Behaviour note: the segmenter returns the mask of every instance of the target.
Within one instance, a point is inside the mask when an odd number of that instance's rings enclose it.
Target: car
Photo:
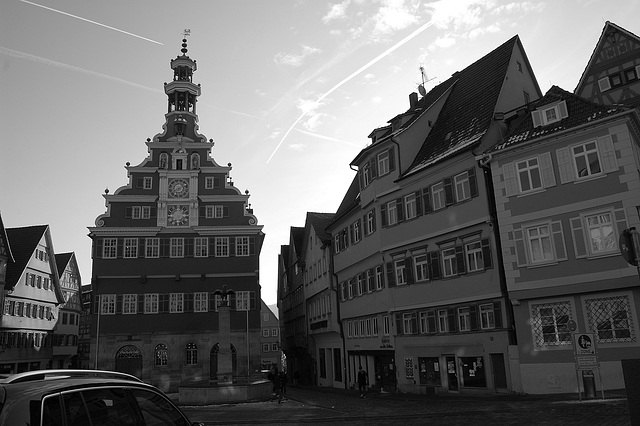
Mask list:
[[[132,375],[117,372],[96,370],[56,369],[58,370],[38,370],[4,376],[0,378],[0,425],[83,426],[186,426],[202,425],[199,423],[191,423],[186,416],[162,391]]]

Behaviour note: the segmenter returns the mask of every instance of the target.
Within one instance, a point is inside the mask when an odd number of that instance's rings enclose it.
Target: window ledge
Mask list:
[[[555,266],[559,264],[559,261],[555,260],[553,261],[543,262],[536,264],[530,264],[526,266],[528,270],[529,269],[542,268],[542,267]]]
[[[524,192],[519,192],[516,198],[528,197],[529,196],[539,194],[545,192],[546,192],[546,188],[542,187],[543,188],[540,188]]]
[[[573,183],[576,184],[580,184],[593,181],[599,179],[603,178],[607,176],[607,174],[603,172],[601,172],[601,173],[581,178],[579,177],[575,179]]]
[[[595,260],[599,259],[612,257],[616,257],[620,255],[620,253],[617,249],[616,251],[606,252],[608,253],[596,254],[592,254],[587,256],[586,259],[589,260]]]

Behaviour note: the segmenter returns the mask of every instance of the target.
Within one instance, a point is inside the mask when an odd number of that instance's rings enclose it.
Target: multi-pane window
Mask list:
[[[372,325],[371,318],[367,318],[365,321],[366,332],[366,336],[368,336],[368,337],[372,335]]]
[[[438,331],[441,332],[447,332],[449,331],[448,322],[448,314],[446,309],[442,309],[437,311],[437,317]]]
[[[553,251],[551,242],[549,225],[541,225],[539,226],[534,226],[526,229],[529,252],[531,257],[531,262],[536,263],[550,261],[554,259]]]
[[[269,334],[269,329],[266,329],[266,328],[262,330],[262,333],[263,337],[269,337],[270,333]]]
[[[150,219],[151,215],[151,207],[149,206],[142,206],[142,219]]]
[[[360,273],[362,274],[358,274],[357,279],[357,287],[358,295],[361,295],[365,293],[365,278],[364,274]]]
[[[566,301],[555,302],[536,304],[531,304],[531,324],[534,336],[534,342],[536,347],[557,346],[571,345],[571,332],[568,327],[568,322],[572,319],[570,302]]]
[[[480,316],[480,323],[481,329],[491,329],[495,328],[495,317],[494,306],[491,304],[483,304],[479,306]]]
[[[353,243],[358,243],[361,239],[361,221],[359,220],[355,222],[354,222],[352,226],[353,232]]]
[[[206,292],[195,292],[194,295],[194,312],[207,312],[208,310],[208,293]]]
[[[205,208],[205,217],[208,218],[213,218],[214,216],[214,206],[212,205],[206,205]]]
[[[572,151],[576,169],[576,172],[579,179],[595,175],[601,173],[600,159],[599,156],[596,141],[591,141],[586,143],[572,147]]]
[[[376,231],[375,230],[375,210],[371,210],[366,214],[365,229],[365,235],[367,235],[371,234]]]
[[[604,253],[615,252],[618,250],[618,242],[615,235],[611,213],[607,212],[585,217],[590,248],[591,253],[595,255]]]
[[[262,348],[263,352],[269,352],[270,349],[270,345],[267,343],[266,343],[262,345]]]
[[[236,237],[235,242],[236,240],[236,256],[249,256],[249,237],[243,236],[245,237]]]
[[[429,332],[428,319],[428,312],[424,311],[419,313],[419,332],[423,334],[424,334]]]
[[[170,257],[175,258],[180,258],[184,257],[184,238],[180,237],[174,237],[170,238]]]
[[[468,331],[471,329],[470,322],[470,310],[467,306],[463,308],[458,308],[458,322],[459,330],[462,331]]]
[[[99,295],[100,301],[100,314],[105,315],[111,315],[115,314],[116,298],[116,294],[105,294]]]
[[[137,258],[138,254],[138,239],[136,238],[125,238],[124,241],[124,258]]]
[[[387,214],[388,220],[387,218],[388,225],[393,225],[397,223],[398,223],[398,218],[397,203],[395,199],[394,201],[388,202],[386,206],[387,208]]]
[[[484,269],[484,264],[482,250],[481,241],[476,241],[465,245],[465,248],[468,272],[478,271]]]
[[[418,331],[414,329],[414,325],[416,320],[416,315],[415,311],[410,313],[403,313],[402,317],[404,334],[413,334],[417,332]]]
[[[429,268],[427,256],[426,254],[422,254],[414,257],[414,268],[415,272],[414,275],[416,281],[424,281],[428,279],[428,268]]]
[[[144,177],[143,180],[143,189],[152,189],[152,181],[153,183],[152,177]]]
[[[388,315],[386,315],[382,317],[383,319],[383,335],[387,336],[390,335],[391,324],[390,323],[390,316]]]
[[[378,330],[378,317],[373,317],[372,320],[372,335],[374,336],[378,336],[379,331]]]
[[[208,237],[195,237],[194,240],[194,256],[197,257],[207,257],[208,255]]]
[[[273,352],[277,352],[279,350],[278,345],[278,343],[272,343],[271,345],[271,349]]]
[[[271,333],[272,337],[277,337],[278,335],[278,328],[272,328]]]
[[[229,241],[228,237],[215,237],[215,256],[218,257],[228,257],[229,255]]]
[[[516,164],[518,179],[521,193],[537,189],[542,188],[542,182],[538,158],[533,158],[518,162]]]
[[[555,108],[550,108],[543,111],[547,123],[551,123],[552,122],[558,120],[557,112]]]
[[[124,294],[123,297],[122,313],[125,314],[136,314],[137,312],[137,294]]]
[[[159,238],[146,238],[145,241],[145,257],[148,258],[158,258],[159,256]]]
[[[141,210],[142,212],[141,206],[133,206],[132,209],[132,219],[140,219],[141,217]]]
[[[386,151],[377,155],[377,162],[378,168],[377,170],[378,176],[382,176],[388,173],[389,173],[390,169],[389,157],[389,153],[390,152]]]
[[[156,367],[159,366],[164,366],[168,365],[168,347],[164,344],[159,344],[155,347],[154,354],[154,364]]]
[[[214,218],[220,218],[224,217],[224,206],[220,205],[215,205],[214,208]]]
[[[455,250],[455,248],[450,248],[442,250],[443,272],[445,277],[453,276],[458,273],[457,268],[457,260]]]
[[[195,343],[188,343],[185,348],[185,352],[186,364],[189,365],[197,365],[198,361],[198,356],[197,347]]]
[[[152,294],[145,294],[144,297],[144,313],[147,314],[153,314],[158,313],[158,305],[159,295],[156,293]]]
[[[454,177],[454,183],[455,187],[456,201],[459,202],[470,198],[471,196],[469,177],[467,172],[459,174]]]
[[[214,177],[208,176],[209,177],[205,177],[205,189],[213,189],[214,187]]]
[[[399,285],[406,284],[407,282],[406,272],[405,265],[405,261],[404,259],[400,259],[393,262],[394,269],[394,273],[396,280],[396,284]]]
[[[117,258],[117,238],[105,238],[103,241],[103,250],[102,257],[106,259],[113,259]]]
[[[432,200],[433,210],[438,210],[444,208],[446,205],[446,200],[445,195],[444,186],[443,182],[439,182],[431,187]]]
[[[238,291],[235,293],[236,299],[236,310],[239,311],[248,311],[249,309],[250,303],[249,305],[250,299],[250,292],[248,291]]]
[[[352,279],[351,278],[348,282],[348,298],[350,299],[354,297],[354,280]]]
[[[171,314],[172,313],[180,313],[184,312],[184,294],[182,293],[170,293],[170,303],[169,305]]]
[[[377,266],[375,270],[376,288],[378,290],[380,290],[384,288],[383,274],[382,266]]]
[[[367,187],[371,182],[370,168],[369,163],[367,163],[363,166],[362,170],[363,186],[363,187]]]
[[[345,281],[344,280],[341,284],[341,292],[342,300],[346,300],[348,299],[347,288],[347,282]]]
[[[417,217],[417,202],[415,192],[405,196],[404,199],[405,208],[404,210],[406,219],[411,219]]]
[[[586,298],[585,303],[589,328],[597,334],[598,343],[632,342],[636,341],[631,305],[629,295],[617,295],[615,296],[610,296],[591,298]]]

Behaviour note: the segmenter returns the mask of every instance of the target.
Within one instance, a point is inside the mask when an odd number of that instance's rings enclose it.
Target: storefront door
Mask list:
[[[458,379],[455,356],[446,356],[446,362],[448,381],[449,391],[458,391]]]

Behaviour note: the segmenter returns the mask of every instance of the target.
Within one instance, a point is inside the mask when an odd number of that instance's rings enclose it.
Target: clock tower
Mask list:
[[[167,391],[175,391],[179,385],[217,380],[217,361],[220,341],[229,342],[232,355],[234,381],[251,380],[260,371],[260,311],[259,256],[264,234],[248,202],[249,193],[239,191],[230,179],[231,164],[221,166],[210,156],[214,142],[198,133],[197,101],[202,88],[192,80],[198,64],[187,55],[187,40],[183,39],[181,54],[170,62],[174,78],[163,86],[168,101],[162,132],[147,140],[148,156],[138,165],[126,164],[128,182],[112,193],[105,189],[106,212],[98,216],[88,236],[92,239],[92,260],[93,328],[91,346],[92,368],[128,372]],[[231,293],[229,325],[222,325],[222,329],[230,330],[230,338],[221,339],[218,308],[223,287]]]

